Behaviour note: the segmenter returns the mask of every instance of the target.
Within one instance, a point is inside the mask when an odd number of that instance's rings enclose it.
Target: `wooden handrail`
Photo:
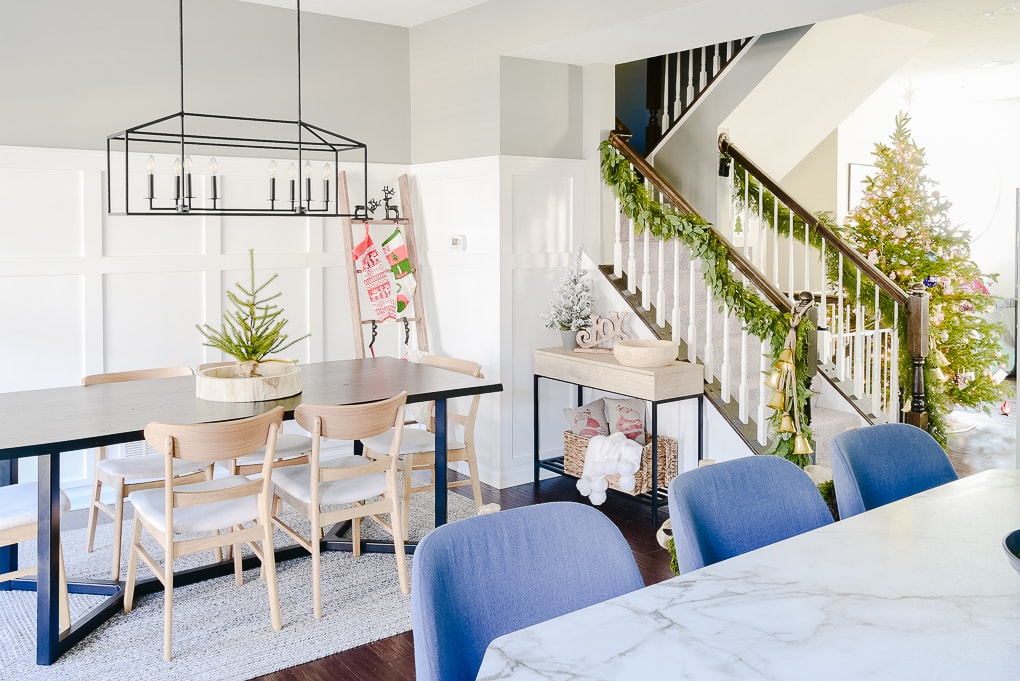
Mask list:
[[[627,136],[614,131],[609,136],[609,143],[622,154],[634,167],[636,171],[651,182],[673,206],[685,213],[698,215],[698,213],[650,164],[627,144],[625,140]],[[728,259],[777,309],[787,312],[792,312],[794,306],[787,295],[763,276],[751,262],[712,226],[713,231],[728,250]]]
[[[726,134],[722,133],[719,137],[718,145],[721,152],[730,156],[740,165],[747,170],[766,188],[815,231],[833,248],[851,262],[899,305],[906,306],[910,295],[891,280],[862,254],[847,244],[831,230],[788,194],[762,169],[754,164],[732,144]]]

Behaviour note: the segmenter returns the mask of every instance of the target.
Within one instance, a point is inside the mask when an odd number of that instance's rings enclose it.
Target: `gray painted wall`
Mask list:
[[[800,27],[762,36],[747,49],[688,119],[655,157],[654,165],[708,221],[716,222],[717,202],[718,133],[720,124],[802,36],[806,33],[809,27]]]
[[[39,0],[30,2],[4,1],[0,13],[0,145],[103,149],[107,135],[179,110],[178,3],[171,0]],[[410,163],[410,99],[408,29],[306,13],[302,13],[302,117],[305,121],[367,143],[371,162]],[[195,112],[289,119],[297,118],[296,20],[294,11],[231,0],[184,1],[185,109]]]
[[[504,155],[528,156],[554,158],[582,158],[582,69],[578,66],[515,58],[503,57],[501,61],[500,134],[500,153]]]

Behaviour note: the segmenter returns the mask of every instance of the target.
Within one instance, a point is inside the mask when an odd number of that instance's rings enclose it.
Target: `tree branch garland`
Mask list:
[[[745,326],[748,332],[762,339],[770,339],[772,361],[779,357],[791,328],[792,314],[775,309],[756,292],[734,277],[729,266],[727,246],[710,224],[699,215],[683,213],[654,199],[627,159],[606,140],[600,144],[602,178],[619,199],[622,212],[630,219],[636,235],[647,231],[662,241],[678,239],[690,249],[692,258],[700,259],[703,279],[722,309],[724,303]],[[810,428],[804,415],[804,409],[810,394],[806,357],[808,327],[812,325],[808,322],[796,326],[796,384],[791,405],[802,427],[801,435],[808,440],[812,439]],[[795,436],[779,432],[783,413],[775,409],[769,418],[771,442],[767,452],[788,459],[801,466],[811,462],[809,455],[795,453]]]

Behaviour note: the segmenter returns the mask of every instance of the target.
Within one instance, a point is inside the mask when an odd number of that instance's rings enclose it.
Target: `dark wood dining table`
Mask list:
[[[103,602],[73,624],[69,631],[60,635],[58,619],[58,565],[60,453],[141,440],[145,426],[152,421],[183,423],[208,423],[249,417],[281,405],[289,419],[299,404],[355,404],[383,399],[407,390],[409,403],[435,401],[436,471],[446,471],[447,400],[458,397],[502,391],[502,383],[388,357],[302,364],[302,393],[282,400],[238,403],[201,400],[195,394],[195,378],[187,377],[0,393],[0,486],[17,482],[17,459],[32,457],[38,459],[39,491],[38,579],[20,580],[4,588],[34,589],[37,593],[37,664],[50,665],[61,655],[123,607],[123,583],[106,580],[88,580],[71,583],[71,592],[108,596]],[[446,475],[436,475],[435,525],[443,525],[447,518]],[[229,572],[230,566],[225,563],[189,571],[178,584],[192,582]],[[0,573],[17,562],[17,546],[0,549]],[[326,542],[326,548],[346,548],[350,544],[337,540]],[[157,580],[139,592],[158,590]],[[387,550],[382,544],[366,550]]]

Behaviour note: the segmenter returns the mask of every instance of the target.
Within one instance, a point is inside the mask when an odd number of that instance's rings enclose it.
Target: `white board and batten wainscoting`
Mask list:
[[[223,292],[248,275],[248,249],[255,249],[257,282],[275,272],[290,335],[312,334],[285,354],[306,363],[354,357],[343,248],[338,218],[294,217],[110,216],[105,212],[105,153],[94,151],[0,146],[0,295],[6,317],[0,347],[7,365],[0,392],[77,385],[86,374],[222,360],[218,352],[203,346],[196,323],[218,325],[227,302]],[[482,480],[497,487],[518,484],[531,478],[531,349],[556,344],[559,333],[544,328],[539,318],[582,238],[584,160],[496,156],[419,165],[369,164],[368,194],[377,197],[403,173],[410,174],[421,263],[421,276],[432,351],[479,360],[487,377],[501,378],[506,392],[482,399],[476,432]],[[79,508],[86,504],[92,465],[87,452],[66,452],[61,460],[62,484]],[[397,325],[383,328],[375,347],[378,354],[400,355],[403,332]],[[221,171],[228,162],[255,176],[265,173],[264,162],[219,158]],[[196,194],[209,190],[207,176],[195,179]],[[20,468],[21,480],[34,479],[34,465]],[[110,455],[136,454],[139,446],[127,446]],[[373,231],[377,245],[385,237]]]

